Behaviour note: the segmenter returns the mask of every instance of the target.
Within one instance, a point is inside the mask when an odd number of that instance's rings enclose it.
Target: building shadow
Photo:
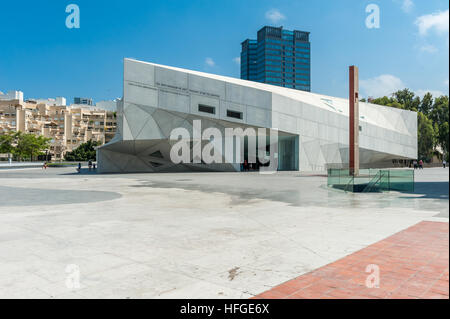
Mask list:
[[[422,195],[422,198],[436,199],[449,200],[449,181],[443,181],[441,182],[415,182],[414,187],[414,192],[410,192],[404,191],[401,193],[407,194]],[[418,198],[416,197],[401,197],[404,198]]]
[[[89,170],[88,168],[82,168],[80,172],[78,170],[75,166],[73,169],[73,172],[66,173],[60,174],[63,175],[70,175],[68,176],[75,175],[99,175],[98,171],[93,169]]]

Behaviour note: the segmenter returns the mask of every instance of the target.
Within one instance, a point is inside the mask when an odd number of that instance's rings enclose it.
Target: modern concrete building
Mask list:
[[[284,87],[307,91],[311,91],[311,48],[309,38],[310,33],[296,30],[292,31],[283,29],[283,27],[274,27],[266,26],[257,32],[257,40],[246,39],[242,44],[241,59],[241,79],[271,84]]]
[[[275,128],[279,130],[278,153],[278,170],[322,171],[330,167],[340,167],[348,165],[349,157],[349,103],[347,99],[333,97],[249,81],[149,63],[124,59],[124,86],[123,99],[118,111],[118,129],[114,140],[98,149],[99,172],[156,172],[197,170],[240,171],[240,163],[230,162],[219,164],[190,163],[174,164],[170,158],[170,151],[175,141],[170,139],[172,130],[179,127],[186,128],[193,137],[193,121],[201,119],[203,128],[211,127],[219,129],[223,136],[225,128]],[[408,111],[360,102],[360,167],[380,167],[392,165],[393,160],[417,158],[417,113]],[[196,146],[194,140],[190,145],[193,150]],[[221,155],[224,149],[215,148]],[[202,145],[210,142],[203,140]]]

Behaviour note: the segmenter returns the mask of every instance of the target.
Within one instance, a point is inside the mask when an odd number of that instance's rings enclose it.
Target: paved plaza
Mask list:
[[[392,299],[449,299],[449,224],[444,222],[430,222],[424,221],[346,257],[287,282],[257,296],[256,298],[297,299],[323,299],[338,298],[367,299],[379,298]],[[379,282],[371,281],[367,284],[368,274],[364,271],[368,269],[371,274],[376,268],[379,275]]]
[[[290,281],[332,265],[361,254],[367,264],[389,262],[399,245],[393,244],[388,255],[377,253],[372,261],[364,251],[393,238],[412,239],[405,235],[426,224],[426,241],[418,246],[420,250],[439,251],[434,256],[439,267],[433,280],[446,280],[448,297],[448,222],[449,214],[448,193],[449,169],[433,168],[416,171],[415,191],[410,193],[349,193],[327,188],[325,173],[282,172],[272,175],[253,173],[192,173],[101,175],[84,170],[82,174],[77,174],[74,168],[24,169],[0,170],[0,298],[253,298]],[[401,251],[407,260],[412,259],[420,265],[420,255],[414,241]],[[369,275],[363,266],[346,273],[349,281]],[[445,292],[436,286],[434,292],[445,297]],[[383,290],[383,266],[379,288]],[[439,229],[439,235],[433,237],[434,229]],[[431,292],[418,297],[433,297]],[[74,277],[80,286],[72,285]],[[326,279],[334,279],[330,271]],[[333,291],[329,297],[339,297]],[[447,259],[439,258],[446,253]]]

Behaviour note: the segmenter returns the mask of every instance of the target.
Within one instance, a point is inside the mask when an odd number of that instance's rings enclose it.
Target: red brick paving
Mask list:
[[[350,299],[380,298],[395,299],[449,299],[449,224],[442,222],[428,222],[424,221],[339,260],[282,284],[255,297],[257,299]],[[378,265],[380,273],[379,288],[366,288],[366,278],[372,273],[366,271],[366,267],[371,264]]]

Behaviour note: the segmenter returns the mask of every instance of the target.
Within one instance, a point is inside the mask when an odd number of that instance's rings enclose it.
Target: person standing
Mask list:
[[[88,164],[89,170],[89,172],[92,168],[92,160],[89,160]]]
[[[418,167],[418,163],[416,159],[415,161],[414,159],[413,164],[414,169],[417,169]]]
[[[79,174],[80,172],[81,174],[81,166],[82,168],[81,163],[78,164],[78,170],[77,168]]]
[[[423,160],[420,160],[419,163],[419,169],[423,169]]]
[[[446,167],[446,163],[447,165],[445,158],[443,161],[443,167],[445,170]]]

